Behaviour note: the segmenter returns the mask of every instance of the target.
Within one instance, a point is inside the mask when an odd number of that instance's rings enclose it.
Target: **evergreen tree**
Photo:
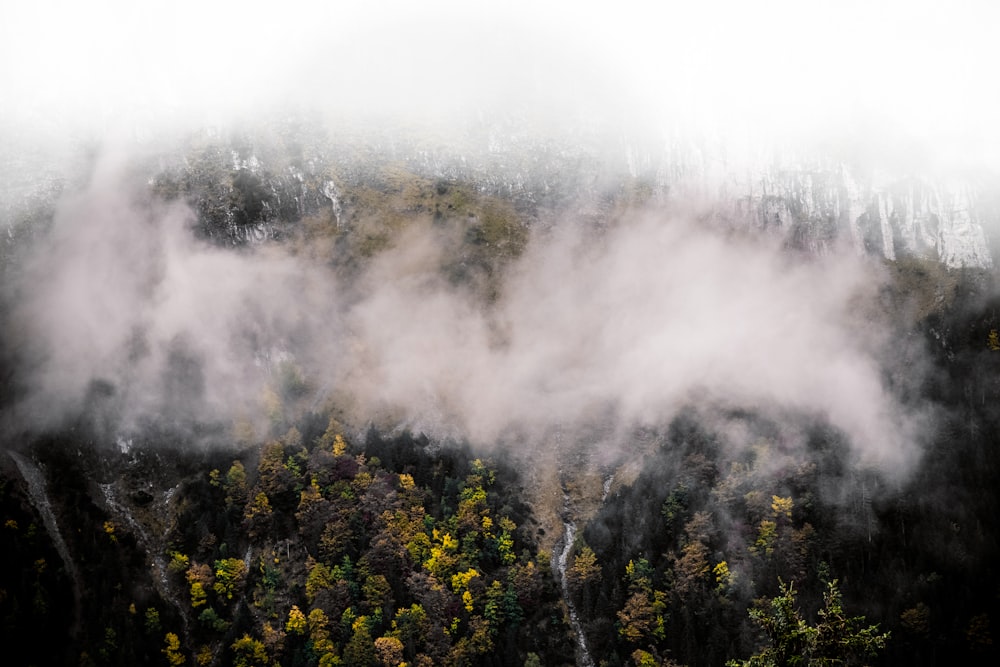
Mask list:
[[[877,625],[865,626],[864,616],[848,617],[844,614],[841,595],[836,581],[831,581],[824,595],[824,607],[818,612],[819,623],[813,627],[803,619],[795,605],[794,585],[780,582],[780,595],[768,601],[761,601],[749,613],[751,618],[764,632],[770,644],[747,660],[730,660],[726,667],[826,667],[860,665],[864,659],[875,656],[884,648],[890,633],[879,633]]]

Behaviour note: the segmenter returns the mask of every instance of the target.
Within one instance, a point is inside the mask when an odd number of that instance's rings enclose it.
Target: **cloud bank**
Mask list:
[[[498,302],[485,306],[442,275],[451,234],[438,227],[417,225],[350,284],[276,246],[238,254],[200,244],[191,237],[192,210],[154,202],[114,159],[99,168],[89,185],[60,200],[51,236],[39,242],[21,280],[5,287],[15,310],[6,340],[17,351],[25,396],[4,419],[33,427],[52,426],[99,401],[124,429],[151,414],[190,420],[259,414],[262,394],[283,360],[303,368],[316,401],[335,395],[361,420],[384,419],[485,444],[603,419],[620,426],[657,422],[690,403],[797,411],[828,420],[849,436],[860,458],[893,464],[909,458],[922,423],[886,389],[888,329],[854,311],[874,298],[882,279],[877,268],[845,252],[801,263],[765,239],[746,239],[706,227],[684,213],[647,212],[597,235],[571,223],[534,237],[526,254],[506,270]],[[840,159],[869,155],[910,168],[919,159],[962,168],[996,164],[998,98],[989,68],[997,60],[993,4],[872,3],[664,3],[654,12],[641,3],[601,7],[505,3],[486,9],[448,2],[369,6],[363,3],[191,3],[181,2],[12,4],[0,10],[0,143],[15,152],[48,152],[57,164],[69,137],[100,147],[111,136],[151,154],[186,132],[256,122],[289,109],[315,115],[335,134],[361,122],[419,137],[427,125],[464,151],[451,132],[479,121],[544,139],[556,134],[568,145],[594,139],[595,150],[667,152],[678,137],[693,141],[730,167],[766,161],[758,153],[802,144]]]
[[[37,243],[18,284],[10,343],[22,350],[21,382],[28,390],[4,420],[27,429],[53,428],[100,402],[113,429],[134,429],[150,418],[183,422],[254,418],[266,422],[266,389],[274,387],[283,360],[299,368],[315,404],[332,396],[357,424],[391,422],[441,437],[464,438],[480,446],[537,446],[553,431],[601,423],[623,447],[633,426],[662,424],[687,406],[722,406],[778,414],[793,413],[827,421],[847,435],[859,459],[893,468],[913,458],[920,421],[886,388],[888,325],[866,316],[883,280],[877,266],[849,252],[803,258],[787,253],[773,237],[746,237],[698,222],[680,212],[646,211],[601,229],[568,221],[532,238],[524,255],[507,267],[496,302],[487,304],[445,274],[455,230],[445,225],[415,222],[347,285],[326,266],[292,256],[279,244],[240,253],[202,244],[192,236],[193,213],[183,205],[158,203],[114,161],[98,169],[87,188],[60,201],[51,233]]]

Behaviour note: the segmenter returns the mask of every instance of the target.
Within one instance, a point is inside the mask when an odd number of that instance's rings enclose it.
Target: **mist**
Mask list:
[[[878,264],[837,246],[805,259],[784,250],[780,237],[749,237],[704,222],[697,210],[641,208],[597,232],[578,220],[532,229],[527,251],[503,271],[496,301],[486,304],[442,270],[458,230],[416,223],[347,285],[340,274],[274,243],[236,253],[204,242],[191,233],[198,214],[182,202],[161,202],[130,172],[132,160],[169,152],[193,131],[217,132],[296,114],[316,119],[333,134],[350,135],[357,128],[445,144],[463,160],[476,161],[461,134],[471,125],[508,128],[511,148],[475,147],[501,161],[532,140],[580,146],[622,162],[631,145],[662,147],[680,138],[696,142],[708,157],[739,166],[792,146],[792,156],[828,153],[842,160],[916,169],[972,169],[995,163],[997,95],[988,70],[997,46],[988,33],[993,7],[972,1],[943,12],[927,4],[781,3],[764,11],[731,3],[668,3],[657,16],[631,4],[618,11],[509,3],[481,10],[443,2],[371,10],[354,3],[273,6],[109,3],[59,5],[53,20],[43,7],[11,6],[2,11],[2,137],[9,150],[6,207],[22,206],[35,174],[74,169],[81,144],[96,158],[87,180],[71,182],[55,206],[51,233],[32,244],[23,276],[5,288],[13,313],[6,342],[18,352],[17,382],[25,390],[4,420],[27,429],[51,428],[100,403],[114,429],[131,430],[153,415],[170,421],[255,419],[266,424],[263,406],[282,364],[299,369],[316,407],[333,401],[359,423],[388,423],[487,446],[534,446],[554,430],[597,421],[610,425],[612,447],[626,447],[630,426],[662,422],[689,404],[796,413],[827,421],[847,435],[859,460],[895,469],[913,465],[929,409],[901,403],[885,380],[901,367],[890,324],[873,312],[884,277]],[[910,356],[904,374],[919,376],[923,364]]]
[[[604,461],[629,452],[632,428],[664,424],[684,408],[747,410],[777,417],[790,414],[828,423],[846,435],[859,462],[899,472],[916,462],[927,407],[903,405],[884,381],[903,362],[893,354],[889,319],[872,314],[885,277],[878,263],[844,247],[821,257],[788,252],[781,236],[747,234],[697,220],[692,212],[640,208],[613,224],[596,226],[570,221],[535,230],[524,253],[505,268],[494,301],[449,276],[447,268],[463,231],[458,225],[416,220],[348,281],[328,264],[294,255],[279,242],[236,251],[195,238],[196,213],[184,203],[158,201],[118,153],[101,157],[86,187],[59,200],[50,232],[34,244],[8,300],[14,303],[10,342],[19,352],[18,381],[26,389],[3,419],[16,430],[42,432],[72,423],[82,412],[100,416],[108,441],[152,423],[173,424],[251,422],[264,436],[284,372],[294,371],[311,408],[331,405],[354,424],[411,429],[438,438],[468,441],[483,451],[505,449],[525,457],[558,432],[571,435],[595,427],[607,434],[597,446]],[[920,374],[911,358],[908,375]]]
[[[869,143],[923,169],[995,168],[1000,138],[995,120],[1000,101],[990,70],[999,55],[991,31],[999,16],[993,3],[970,0],[942,8],[931,2],[774,2],[761,7],[723,0],[699,3],[669,2],[652,11],[642,3],[590,4],[509,2],[477,7],[446,0],[418,3],[327,3],[299,0],[278,6],[267,3],[121,2],[110,0],[82,5],[57,1],[5,7],[0,15],[0,131],[34,148],[125,136],[144,143],[173,138],[179,132],[309,109],[340,128],[353,123],[404,126],[447,135],[474,117],[514,119],[520,131],[541,137],[595,127],[612,144],[626,134],[661,142],[698,137],[725,145],[724,159],[735,160],[745,151],[838,152],[846,141],[870,163]]]
[[[239,1],[44,2],[0,5],[0,457],[11,632],[65,659],[238,661],[259,645],[272,663],[370,659],[421,664],[488,660],[498,664],[718,664],[755,650],[757,608],[794,581],[805,624],[814,620],[828,582],[841,585],[853,629],[893,634],[884,663],[931,664],[944,655],[972,664],[991,654],[995,612],[996,433],[1000,433],[1000,245],[1000,88],[995,86],[1000,8],[994,2],[854,1],[539,3]],[[85,598],[98,613],[71,612]]]

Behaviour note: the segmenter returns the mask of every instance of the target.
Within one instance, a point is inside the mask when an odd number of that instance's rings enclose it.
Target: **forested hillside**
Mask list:
[[[24,647],[11,664],[384,665],[660,665],[785,664],[774,655],[811,664],[994,664],[999,587],[995,522],[1000,471],[1000,320],[994,270],[947,267],[925,256],[851,258],[858,275],[843,270],[801,230],[765,228],[724,206],[684,208],[639,177],[577,185],[573,195],[446,176],[411,159],[334,152],[330,144],[249,145],[239,137],[219,144],[199,138],[187,154],[131,167],[124,204],[115,186],[66,184],[84,192],[22,210],[3,242],[3,409],[1,603],[3,644]],[[112,247],[97,263],[62,251],[72,212],[89,207],[119,215],[96,215],[87,242]],[[47,296],[80,284],[83,296],[109,308],[97,315],[66,299],[66,314],[42,317]],[[120,283],[134,279],[139,297],[114,309]],[[136,255],[118,252],[121,240],[141,242]]]
[[[572,662],[573,651],[546,553],[539,552],[513,472],[472,457],[468,450],[430,448],[428,441],[404,435],[385,440],[374,434],[358,446],[347,443],[334,422],[325,430],[293,428],[280,439],[237,452],[232,460],[161,446],[139,445],[128,455],[97,463],[92,452],[83,458],[67,454],[68,441],[51,441],[39,450],[47,468],[58,471],[50,483],[61,526],[77,526],[64,537],[80,563],[83,618],[73,618],[73,585],[22,488],[9,478],[4,487],[5,531],[4,633],[7,641],[31,643],[39,648],[25,664],[66,663],[99,664],[358,664],[522,664],[532,654],[549,664]],[[87,464],[104,465],[108,483],[91,481]],[[97,485],[107,502],[98,508],[89,496]],[[57,630],[69,643],[45,641]],[[177,486],[159,491],[168,478]]]

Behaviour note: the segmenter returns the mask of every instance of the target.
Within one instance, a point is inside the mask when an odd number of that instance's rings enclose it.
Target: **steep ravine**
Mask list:
[[[564,488],[563,495],[563,511],[562,515],[564,531],[558,556],[554,556],[556,569],[559,575],[561,590],[573,632],[576,646],[577,664],[582,667],[594,667],[595,663],[589,651],[585,634],[570,593],[567,576],[568,561],[573,548],[576,532],[576,527],[573,517],[570,497],[568,492]]]
[[[27,485],[31,501],[41,517],[45,528],[62,561],[73,586],[74,613],[71,634],[74,639],[78,636],[82,621],[82,605],[83,587],[79,571],[61,532],[48,495],[44,476],[40,468],[31,460],[14,451],[8,451]]]
[[[133,514],[130,508],[126,504],[119,501],[114,483],[99,484],[104,501],[109,513],[125,524],[133,532],[139,545],[145,552],[151,567],[151,577],[154,587],[161,598],[168,601],[175,607],[182,622],[185,639],[189,636],[190,630],[186,604],[173,590],[168,575],[167,564],[162,554],[164,550],[157,537],[150,532]],[[169,502],[169,497],[166,497],[165,504]],[[166,493],[172,496],[171,490]]]

